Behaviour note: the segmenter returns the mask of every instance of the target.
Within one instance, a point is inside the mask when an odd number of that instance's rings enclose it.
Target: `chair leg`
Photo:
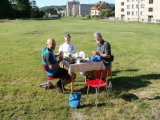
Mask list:
[[[108,90],[108,86],[106,86],[106,94]]]
[[[89,86],[88,84],[87,93],[87,98],[88,96],[89,90]]]
[[[95,102],[97,108],[98,98],[98,89],[96,87],[96,101]]]
[[[100,86],[99,88],[98,86],[97,91],[99,93]]]
[[[108,88],[109,94],[112,92],[112,82],[110,80],[109,85],[108,87],[110,88]]]

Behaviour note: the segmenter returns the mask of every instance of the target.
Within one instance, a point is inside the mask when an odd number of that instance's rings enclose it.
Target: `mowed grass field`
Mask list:
[[[101,20],[85,20],[78,18],[65,18],[58,20],[0,20],[0,120],[159,120],[160,118],[160,24],[135,23]],[[81,103],[82,107],[78,109],[68,109],[68,105],[69,93],[65,94],[59,93],[56,89],[46,90],[39,87],[40,83],[44,82],[41,61],[41,49],[45,47],[47,39],[51,37],[55,38],[57,43],[56,52],[60,44],[64,42],[63,37],[65,33],[70,33],[72,37],[71,41],[73,42],[76,47],[77,51],[84,51],[89,56],[91,56],[91,51],[96,49],[96,44],[92,34],[95,32],[101,32],[104,39],[110,42],[115,59],[112,65],[112,69],[113,77],[112,81],[113,85],[113,93],[109,96],[106,95],[104,89],[100,89],[99,104],[98,108],[95,107],[94,102],[95,99],[94,88],[86,99],[86,86],[83,79],[80,76],[78,72],[74,90],[83,92],[82,93]],[[70,90],[70,84],[66,87]]]

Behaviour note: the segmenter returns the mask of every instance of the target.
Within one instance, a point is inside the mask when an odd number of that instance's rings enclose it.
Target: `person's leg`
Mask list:
[[[76,77],[76,74],[74,73],[72,73],[72,77],[71,75],[69,79],[69,77],[65,77],[63,83],[65,85],[75,81]],[[67,73],[64,73],[64,76],[68,76],[69,75],[67,70]]]
[[[75,80],[76,76],[76,74],[74,73],[72,73],[72,76],[69,75],[67,70],[62,68],[59,68],[61,69],[57,72],[56,73],[54,76],[56,78],[60,78],[63,85],[69,84],[70,83]],[[59,85],[60,83],[58,80],[57,84]]]

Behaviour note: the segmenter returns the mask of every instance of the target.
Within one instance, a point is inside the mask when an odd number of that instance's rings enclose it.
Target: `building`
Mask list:
[[[92,5],[90,4],[80,4],[80,2],[78,1],[72,0],[74,1],[68,1],[66,4],[66,16],[84,16],[88,14],[90,14],[91,9]]]
[[[100,1],[98,2],[94,5],[92,6],[91,11],[91,16],[99,16],[101,11],[110,11],[111,8],[110,8],[109,4],[105,2]]]
[[[58,14],[55,14],[51,12],[49,12],[48,15],[49,18],[58,18],[59,17]]]
[[[115,18],[119,20],[130,21],[147,22],[160,22],[160,0],[115,0]]]
[[[71,1],[67,2],[66,7],[66,16],[75,16],[79,15],[79,10],[80,2],[78,1],[72,0],[74,1]]]
[[[90,15],[91,9],[93,5],[91,4],[80,4],[79,9],[79,16],[81,16]]]

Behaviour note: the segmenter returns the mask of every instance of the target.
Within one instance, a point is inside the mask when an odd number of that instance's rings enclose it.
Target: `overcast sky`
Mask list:
[[[67,1],[73,1],[71,0],[36,0],[36,5],[39,7],[47,6],[54,5],[65,5]],[[101,0],[79,0],[80,3],[82,4],[95,3],[99,1]],[[104,1],[109,3],[113,3],[116,1],[114,0],[102,0],[100,1]]]

